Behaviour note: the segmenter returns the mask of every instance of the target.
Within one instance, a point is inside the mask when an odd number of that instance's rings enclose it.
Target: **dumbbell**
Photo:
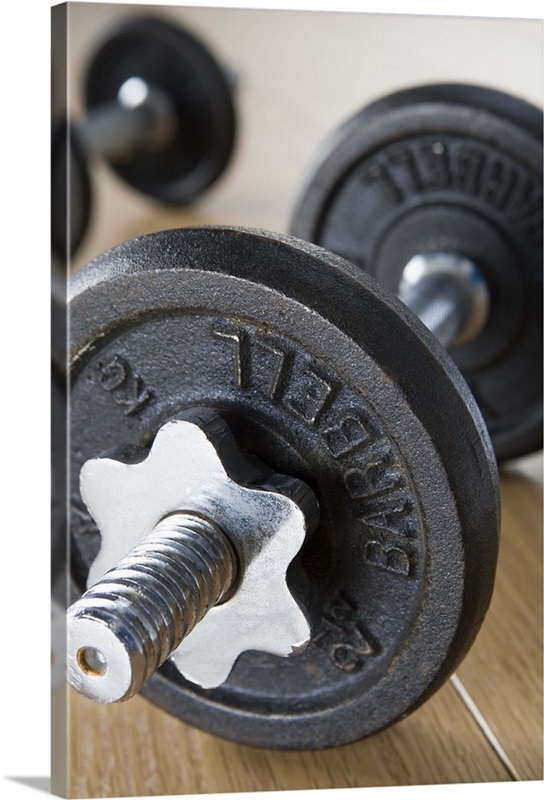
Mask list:
[[[461,661],[477,634],[490,600],[497,557],[499,492],[496,464],[486,427],[474,400],[452,359],[413,313],[366,274],[338,256],[292,237],[237,228],[202,228],[152,233],[109,250],[75,275],[70,285],[70,469],[72,598],[67,621],[69,680],[76,689],[100,702],[123,700],[137,691],[173,715],[214,734],[247,745],[283,749],[318,749],[357,740],[402,719],[434,693]]]
[[[468,85],[429,85],[397,92],[372,103],[335,131],[323,145],[296,204],[290,228],[293,235],[318,244],[348,259],[358,270],[367,272],[411,307],[444,344],[462,372],[485,418],[498,460],[511,459],[542,448],[542,111],[522,100],[496,90]]]
[[[86,115],[78,122],[57,124],[52,135],[52,239],[54,251],[66,258],[66,209],[67,151],[69,155],[70,254],[74,253],[84,238],[92,209],[92,190],[88,170],[89,157],[96,156],[105,158],[117,175],[137,191],[164,203],[182,205],[193,202],[221,176],[231,157],[235,141],[235,115],[232,93],[233,79],[217,62],[209,50],[191,33],[165,20],[140,16],[122,21],[99,46],[92,57],[87,71],[84,90]]]

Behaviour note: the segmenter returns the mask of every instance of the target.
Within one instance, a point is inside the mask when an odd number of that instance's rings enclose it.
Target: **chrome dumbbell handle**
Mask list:
[[[419,318],[433,333],[443,346],[460,345],[472,340],[485,325],[489,312],[489,293],[482,275],[474,263],[460,254],[449,252],[434,252],[415,255],[404,268],[397,295]]]
[[[140,77],[134,76],[125,81],[120,88],[115,102],[109,103],[88,113],[77,125],[77,132],[80,143],[85,152],[109,158],[121,158],[135,148],[155,149],[167,145],[176,133],[176,117],[172,103],[166,92],[150,85]]]

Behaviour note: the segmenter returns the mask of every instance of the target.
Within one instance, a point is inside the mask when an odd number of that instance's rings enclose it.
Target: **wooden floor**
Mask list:
[[[420,709],[396,726],[364,741],[321,752],[283,753],[238,746],[193,729],[138,697],[120,705],[100,706],[69,692],[69,796],[80,798],[270,790],[508,781],[542,779],[542,477],[537,470],[516,467],[502,476],[503,530],[496,587],[491,607],[476,643],[454,677]],[[239,224],[286,232],[292,208],[310,164],[322,141],[339,123],[379,95],[407,86],[452,80],[501,87],[541,104],[542,33],[538,22],[506,24],[434,18],[410,17],[392,19],[389,27],[384,15],[311,15],[294,14],[287,24],[272,14],[256,15],[251,24],[251,43],[237,11],[218,25],[214,9],[179,9],[180,23],[192,24],[235,70],[240,122],[239,147],[225,180],[201,203],[187,211],[158,207],[120,181],[101,161],[93,166],[94,209],[88,235],[74,262],[74,270],[110,246],[142,233],[190,224]],[[93,36],[106,29],[109,4],[71,3],[71,35],[78,46],[69,47],[71,85],[78,109],[77,87],[83,84]],[[360,41],[380,43],[363,49]],[[56,748],[64,752],[60,733]]]
[[[176,720],[139,697],[118,706],[99,706],[70,693],[70,796],[80,798],[220,792],[529,780],[542,779],[542,482],[527,472],[513,469],[502,476],[503,527],[497,581],[491,607],[477,641],[455,676],[424,706],[396,726],[361,742],[321,752],[285,753],[247,748],[214,738]]]

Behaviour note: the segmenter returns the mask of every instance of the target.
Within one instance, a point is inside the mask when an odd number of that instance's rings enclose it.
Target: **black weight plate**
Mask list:
[[[417,253],[448,250],[463,253],[479,267],[490,289],[491,313],[486,326],[472,342],[449,349],[476,398],[488,426],[497,457],[502,460],[519,456],[542,447],[542,112],[526,102],[494,90],[462,85],[435,85],[398,92],[370,105],[337,130],[324,145],[295,208],[290,232],[340,254],[378,279],[386,288],[396,293],[404,265]]]
[[[150,85],[167,93],[175,108],[178,121],[178,131],[171,143],[161,149],[153,150],[142,148],[135,150],[133,158],[127,161],[111,159],[111,165],[121,178],[139,191],[167,203],[184,205],[196,199],[222,174],[231,156],[235,139],[235,117],[230,84],[224,72],[204,45],[188,32],[163,20],[144,16],[125,20],[108,37],[92,58],[86,77],[85,94],[88,111],[116,101],[119,88],[130,77],[139,77]]]
[[[53,272],[51,287],[51,354],[50,417],[51,485],[51,572],[52,582],[66,572],[66,535],[67,531],[66,518],[66,462],[67,458],[66,441],[67,414],[66,401],[66,281]]]
[[[51,137],[51,243],[53,255],[64,271],[68,261],[75,253],[83,241],[90,221],[92,206],[92,190],[85,156],[77,138],[67,122],[63,120],[53,126]]]
[[[142,692],[166,710],[207,731],[249,745],[287,749],[324,748],[365,737],[406,715],[440,686],[466,652],[478,630],[490,600],[497,554],[498,486],[495,461],[483,420],[455,365],[415,316],[377,283],[340,258],[289,236],[231,228],[202,228],[156,233],[124,244],[99,257],[73,279],[70,304],[71,344],[72,574],[80,592],[99,543],[99,534],[84,510],[78,492],[78,474],[84,461],[119,444],[148,446],[163,422],[194,406],[215,408],[225,418],[239,445],[278,472],[303,479],[314,489],[322,510],[319,525],[303,551],[302,562],[323,603],[324,616],[306,652],[290,659],[259,652],[242,653],[225,684],[207,691],[185,680],[167,663]]]
[[[66,393],[63,379],[53,367],[51,371],[51,498],[51,576],[53,581],[66,567],[66,400]]]

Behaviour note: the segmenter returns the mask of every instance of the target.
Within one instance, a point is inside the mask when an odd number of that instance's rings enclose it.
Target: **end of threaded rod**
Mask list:
[[[78,692],[97,702],[112,703],[128,699],[136,694],[207,612],[228,594],[236,579],[237,563],[233,548],[224,533],[210,521],[196,515],[177,513],[167,517],[123,559],[72,605],[67,614],[68,656],[68,682]]]
[[[138,637],[122,626],[116,626],[113,619],[100,619],[98,615],[87,616],[84,610],[74,609],[67,617],[68,635],[68,681],[75,690],[92,700],[104,703],[110,703],[127,699],[137,692],[145,680],[145,656],[138,642]]]

